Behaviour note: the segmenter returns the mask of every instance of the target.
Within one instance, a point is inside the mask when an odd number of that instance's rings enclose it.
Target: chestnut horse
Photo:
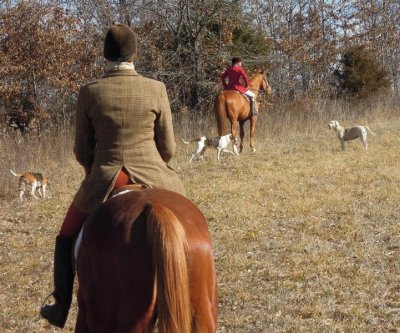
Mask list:
[[[78,300],[79,308],[75,332],[80,333],[94,332],[99,333],[148,333],[152,332],[167,333],[215,333],[217,322],[217,294],[215,269],[207,223],[202,213],[191,201],[174,192],[158,189],[144,189],[123,191],[100,205],[88,219],[84,226],[77,258],[77,273],[79,281]]]
[[[220,136],[226,135],[231,133],[233,137],[233,148],[235,153],[238,154],[237,145],[237,133],[238,125],[240,125],[240,152],[243,152],[244,123],[248,120],[250,120],[250,146],[252,151],[255,152],[255,128],[257,120],[257,116],[252,114],[250,110],[250,104],[246,97],[242,94],[235,90],[224,90],[216,97],[214,105],[214,112],[216,117],[218,128],[218,132]],[[256,99],[260,90],[264,90],[269,94],[271,90],[263,71],[261,70],[255,73],[249,81],[248,89],[254,93]],[[229,132],[227,119],[229,119],[231,125],[231,129]],[[258,110],[258,105],[256,102],[256,110]]]

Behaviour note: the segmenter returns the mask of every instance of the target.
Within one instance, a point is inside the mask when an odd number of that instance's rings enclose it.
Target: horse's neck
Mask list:
[[[259,90],[261,85],[260,80],[260,78],[256,77],[252,77],[254,78],[250,79],[248,88],[257,96],[255,96],[257,99],[259,92]]]

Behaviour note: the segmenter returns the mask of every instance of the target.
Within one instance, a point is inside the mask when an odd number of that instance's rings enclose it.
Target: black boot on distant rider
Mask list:
[[[252,115],[256,116],[257,114],[258,116],[258,113],[255,108],[255,101],[254,97],[251,97],[249,98],[250,102],[250,108]]]
[[[55,300],[54,304],[41,306],[40,315],[51,324],[58,327],[63,328],[67,319],[72,299],[74,276],[74,272],[72,262],[72,254],[73,240],[62,236],[57,236],[56,240],[54,256],[54,287],[55,289],[52,294]]]

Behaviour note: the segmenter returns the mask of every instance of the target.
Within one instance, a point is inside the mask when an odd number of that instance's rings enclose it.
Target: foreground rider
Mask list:
[[[250,109],[253,116],[258,114],[255,109],[255,94],[251,91],[247,89],[249,82],[248,77],[242,65],[242,60],[235,56],[232,60],[232,65],[226,69],[224,73],[222,74],[221,79],[223,86],[225,90],[236,90],[245,95],[249,97],[250,103]],[[243,86],[242,80],[245,82]],[[225,81],[228,77],[228,82]]]
[[[174,137],[170,107],[165,85],[161,82],[145,78],[138,74],[133,63],[137,54],[137,35],[126,25],[115,25],[107,32],[104,43],[104,57],[111,62],[111,68],[103,77],[80,88],[76,117],[76,132],[74,150],[77,161],[83,166],[86,175],[69,209],[56,239],[54,258],[54,304],[42,306],[40,313],[49,323],[58,327],[64,327],[71,303],[74,277],[72,262],[72,244],[78,235],[87,216],[102,202],[107,199],[112,190],[131,183],[138,183],[150,187],[163,188],[185,195],[184,186],[177,175],[167,164],[175,152],[176,146]]]

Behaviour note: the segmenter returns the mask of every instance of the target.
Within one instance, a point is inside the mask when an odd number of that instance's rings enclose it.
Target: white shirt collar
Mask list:
[[[109,66],[109,70],[124,70],[128,69],[131,70],[135,70],[135,67],[133,63],[129,62],[111,62]]]

